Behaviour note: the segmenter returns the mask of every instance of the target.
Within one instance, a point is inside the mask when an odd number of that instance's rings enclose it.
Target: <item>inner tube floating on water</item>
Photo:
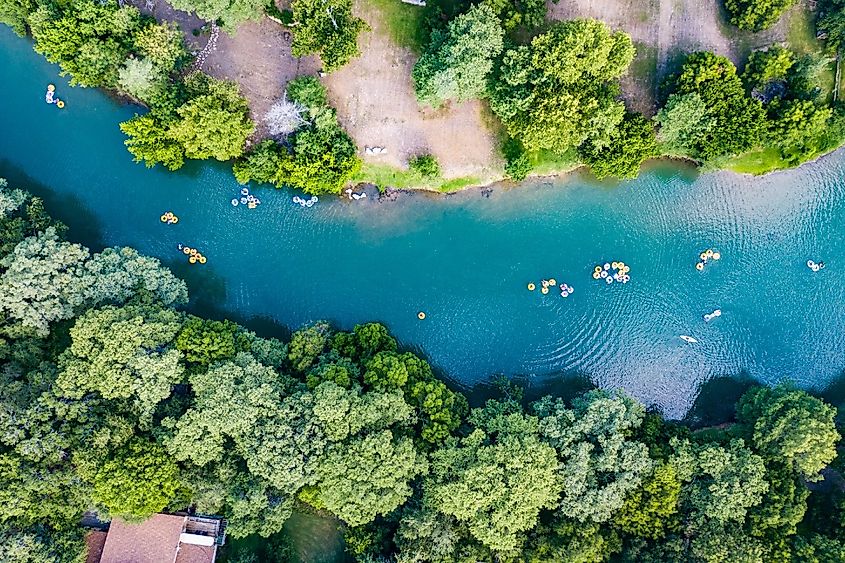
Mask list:
[[[237,206],[239,203],[238,199],[237,198],[233,198],[231,201],[231,205],[233,206]]]
[[[720,253],[718,251],[714,251],[712,254],[713,261],[714,260],[719,260],[721,257]]]
[[[204,256],[199,256],[198,260],[200,264],[204,264],[207,262],[207,258]]]
[[[173,215],[170,219],[170,223],[173,224],[174,224],[178,223],[179,219],[177,216]]]
[[[182,250],[185,255],[187,255],[191,254],[192,250],[194,250],[187,246],[182,248]]]
[[[557,281],[553,278],[551,278],[548,280],[548,284],[552,286],[557,285],[556,282]]]
[[[61,100],[57,100],[56,104],[59,109],[60,107],[60,109],[65,107],[65,103]]]
[[[704,262],[700,262],[696,264],[696,269],[699,271],[703,271],[704,267]]]
[[[197,257],[193,255],[189,257],[189,263],[193,264],[197,262]]]
[[[544,287],[541,289],[541,293],[544,294],[548,294],[549,290],[548,291],[548,287]]]
[[[592,277],[597,280],[601,278],[600,272],[599,271],[595,271],[594,273],[593,271],[593,275]]]
[[[160,220],[162,223],[167,222],[169,218],[168,217],[165,213],[164,215],[161,215]]]
[[[527,284],[527,289],[530,291],[534,291],[536,288],[535,284],[533,282]]]
[[[426,318],[426,314],[424,312],[420,311],[417,316],[419,320],[423,320]]]

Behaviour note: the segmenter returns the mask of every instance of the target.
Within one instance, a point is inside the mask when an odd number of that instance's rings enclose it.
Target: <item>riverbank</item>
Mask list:
[[[343,127],[357,143],[364,166],[353,182],[396,188],[451,192],[470,187],[486,186],[506,180],[500,148],[503,132],[484,101],[472,101],[435,110],[421,108],[415,99],[410,73],[423,41],[419,35],[424,9],[393,1],[358,2],[354,9],[372,28],[359,39],[361,54],[342,69],[322,78]],[[724,56],[741,65],[752,50],[771,44],[784,44],[800,55],[820,50],[809,5],[801,2],[788,11],[772,29],[758,33],[743,32],[727,24],[717,0],[704,2],[661,0],[603,0],[588,2],[564,0],[546,5],[549,21],[586,17],[597,18],[632,36],[638,54],[622,81],[622,95],[629,107],[651,117],[656,110],[659,84],[677,68],[678,54],[705,49]],[[218,46],[201,68],[213,76],[236,80],[250,103],[260,135],[263,115],[289,79],[298,74],[316,73],[320,62],[314,57],[297,58],[290,56],[290,35],[281,25],[267,19],[245,24],[236,36],[223,35]],[[726,169],[741,173],[760,174],[791,167],[770,150],[762,147],[712,166],[709,170]],[[577,158],[531,155],[535,167],[532,177],[562,176],[581,166]],[[408,159],[420,154],[433,154],[443,170],[441,177],[423,180],[408,170]],[[833,90],[834,70],[830,64],[823,76],[827,95]],[[363,149],[368,146],[386,146],[387,152],[372,156]]]

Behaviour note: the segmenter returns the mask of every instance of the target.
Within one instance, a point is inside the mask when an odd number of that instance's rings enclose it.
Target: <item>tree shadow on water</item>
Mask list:
[[[68,226],[69,230],[67,240],[83,244],[96,252],[103,248],[105,244],[102,235],[102,225],[97,217],[77,195],[60,192],[36,180],[21,168],[13,164],[7,159],[0,158],[0,178],[5,178],[8,182],[9,187],[21,189],[44,200],[45,206],[50,216]]]
[[[707,427],[735,421],[735,406],[740,397],[751,387],[760,383],[743,371],[737,375],[733,376],[716,377],[702,384],[699,388],[699,393],[693,405],[684,420],[693,428]]]

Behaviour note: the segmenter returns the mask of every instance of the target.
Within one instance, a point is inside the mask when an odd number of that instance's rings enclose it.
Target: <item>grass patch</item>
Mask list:
[[[815,24],[815,13],[802,5],[797,7],[792,12],[789,17],[787,33],[787,45],[794,51],[800,54],[804,54],[821,51],[821,45],[816,37]]]
[[[709,163],[706,167],[707,170],[726,169],[736,172],[757,175],[763,174],[781,169],[790,168],[790,164],[783,160],[778,149],[774,147],[766,147],[752,150],[737,156],[723,159],[718,159]]]
[[[427,8],[406,4],[398,0],[370,0],[372,4],[380,13],[380,20],[386,25],[389,37],[400,46],[407,47],[419,55],[427,41],[424,22]]]
[[[558,174],[570,171],[576,168],[582,164],[578,156],[576,149],[571,149],[564,154],[560,154],[549,151],[538,151],[529,155],[532,166],[531,175],[537,175],[541,176]]]
[[[352,180],[356,183],[362,183],[375,184],[381,191],[386,188],[405,189],[425,189],[446,193],[458,191],[468,187],[480,185],[482,181],[478,177],[466,176],[447,180],[441,177],[429,179],[424,179],[412,171],[398,168],[389,165],[364,162],[360,171]]]

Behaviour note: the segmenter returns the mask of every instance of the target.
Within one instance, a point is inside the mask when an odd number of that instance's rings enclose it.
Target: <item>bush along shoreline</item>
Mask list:
[[[552,561],[828,562],[845,560],[845,494],[839,486],[837,409],[790,385],[751,387],[738,401],[733,419],[699,430],[683,421],[669,421],[619,390],[590,390],[568,401],[552,396],[525,402],[520,388],[503,382],[496,397],[470,409],[465,395],[447,386],[421,356],[403,350],[382,324],[366,323],[341,332],[320,321],[295,331],[285,340],[263,337],[231,321],[200,318],[180,310],[188,296],[185,284],[157,261],[128,248],[108,248],[99,253],[64,239],[65,227],[48,216],[40,199],[0,183],[0,561],[81,562],[85,556],[83,513],[141,521],[158,512],[187,511],[224,516],[230,538],[255,538],[251,545],[284,545],[283,525],[295,509],[337,519],[350,559],[363,562],[529,562]],[[278,548],[275,561],[296,561],[290,550]],[[247,552],[230,554],[232,560],[251,561]]]
[[[630,37],[594,19],[546,22],[543,3],[460,3],[447,7],[434,0],[424,24],[428,39],[410,77],[420,104],[436,108],[473,99],[484,100],[501,126],[501,151],[505,161],[501,179],[519,182],[531,175],[556,175],[586,165],[597,178],[634,178],[646,159],[679,157],[707,170],[724,169],[755,174],[797,166],[840,147],[845,141],[845,105],[833,101],[832,64],[839,56],[845,19],[845,5],[837,0],[822,1],[815,12],[819,51],[801,54],[777,44],[752,52],[741,72],[727,58],[708,52],[689,53],[681,62],[679,71],[664,79],[657,113],[652,120],[629,110],[622,100],[619,79],[629,71],[636,51]],[[74,85],[112,89],[145,105],[149,111],[119,125],[135,161],[176,171],[187,159],[232,161],[236,180],[291,187],[313,195],[340,194],[352,183],[372,183],[384,187],[450,190],[478,184],[478,179],[444,179],[435,160],[431,174],[381,167],[362,164],[359,148],[340,125],[323,87],[315,77],[294,78],[266,117],[271,138],[256,141],[254,117],[236,84],[193,70],[182,32],[171,22],[159,22],[115,1],[76,0],[60,3],[44,0],[12,0],[0,10],[0,20],[20,34],[31,34],[35,50],[60,67]],[[309,0],[296,0],[288,17],[296,55],[319,53],[328,72],[343,66],[359,54],[355,38],[368,27],[352,14],[350,1],[335,0],[327,11]],[[239,22],[262,17],[267,8],[261,0],[239,0],[226,7],[200,0],[179,0],[175,8],[192,11],[234,33]],[[764,0],[727,3],[731,23],[742,30],[757,31],[771,26],[792,3]]]

